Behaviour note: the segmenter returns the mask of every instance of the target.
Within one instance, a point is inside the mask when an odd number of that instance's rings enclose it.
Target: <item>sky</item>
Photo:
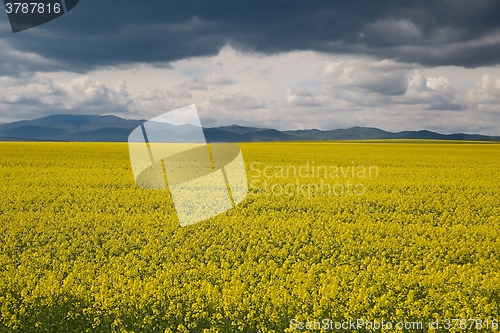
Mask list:
[[[355,126],[375,127],[390,131],[427,129],[443,133],[461,132],[500,135],[500,2],[496,0],[414,0],[357,0],[347,1],[315,0],[236,0],[130,1],[81,0],[72,11],[46,24],[13,34],[6,13],[0,15],[0,122],[34,119],[53,114],[112,114],[123,118],[150,119],[172,110],[192,104],[196,105],[204,126],[240,125],[283,129],[334,129]]]

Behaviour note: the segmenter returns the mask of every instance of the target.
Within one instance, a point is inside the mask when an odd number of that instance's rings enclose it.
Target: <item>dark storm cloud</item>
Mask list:
[[[189,57],[214,55],[225,45],[230,44],[241,50],[267,54],[299,50],[313,50],[334,53],[349,53],[370,55],[381,58],[390,58],[403,62],[414,62],[426,65],[455,65],[469,67],[500,64],[500,0],[471,1],[467,0],[386,1],[360,0],[349,1],[313,0],[260,0],[246,1],[236,0],[142,1],[124,1],[82,0],[74,10],[60,18],[37,28],[16,34],[0,28],[0,39],[13,51],[5,56],[0,71],[29,70],[35,67],[39,70],[67,70],[81,72],[100,66],[118,66],[141,61],[158,65]],[[14,64],[16,51],[39,55],[45,59],[22,58]]]

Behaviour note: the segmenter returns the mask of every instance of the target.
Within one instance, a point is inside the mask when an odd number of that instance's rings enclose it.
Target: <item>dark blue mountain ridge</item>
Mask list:
[[[81,142],[127,142],[129,134],[137,127],[147,121],[145,120],[124,119],[113,115],[74,115],[62,114],[60,115],[53,115],[37,119],[0,124],[0,141],[58,141]],[[204,136],[208,142],[249,142],[272,141],[305,141],[328,140],[374,140],[397,139],[448,140],[477,141],[493,141],[500,142],[500,136],[492,136],[477,134],[456,133],[452,134],[442,134],[426,130],[414,131],[389,132],[377,128],[357,126],[345,129],[326,130],[310,129],[282,131],[275,129],[231,125],[229,126],[203,128]],[[165,132],[164,137],[189,137],[200,129],[195,126],[186,124],[177,126],[163,123],[150,123],[146,125],[158,133]]]

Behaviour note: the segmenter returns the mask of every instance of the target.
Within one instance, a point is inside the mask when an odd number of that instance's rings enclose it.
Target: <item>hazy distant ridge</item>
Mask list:
[[[0,140],[5,141],[64,141],[87,142],[126,142],[131,131],[147,120],[128,120],[113,116],[61,115],[53,115],[47,117],[4,124],[0,124]],[[363,127],[353,127],[345,129],[327,130],[320,130],[314,129],[281,131],[274,129],[247,127],[234,125],[203,129],[207,142],[250,142],[269,141],[354,140],[401,139],[467,140],[500,141],[500,136],[488,136],[477,134],[466,134],[462,133],[450,134],[442,134],[426,130],[416,131],[406,131],[394,133],[375,128]],[[181,136],[189,134],[191,125],[184,125],[178,126],[168,125],[165,131],[169,131],[169,136]]]

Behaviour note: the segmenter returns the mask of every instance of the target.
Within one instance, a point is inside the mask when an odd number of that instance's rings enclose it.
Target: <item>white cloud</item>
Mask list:
[[[309,52],[296,52],[266,57],[252,56],[225,49],[216,57],[184,60],[173,63],[175,70],[140,66],[127,68],[106,69],[83,76],[73,73],[56,73],[0,77],[0,113],[4,121],[35,118],[56,113],[102,114],[111,113],[124,117],[146,119],[189,104],[196,104],[205,123],[213,126],[235,124],[283,129],[300,128],[334,129],[355,126],[371,126],[393,131],[427,129],[443,132],[480,132],[488,134],[500,134],[500,71],[496,75],[462,70],[475,81],[467,88],[460,68],[450,68],[439,70],[388,60],[348,56],[334,56]],[[458,88],[454,85],[458,77],[461,81]],[[447,76],[452,70],[454,75]]]
[[[101,106],[110,105],[117,106],[119,105],[124,106],[128,104],[129,93],[127,92],[126,83],[122,81],[117,83],[116,88],[111,88],[102,83],[93,81],[87,76],[83,76],[83,77],[73,80],[69,83],[61,86],[65,94],[65,100],[63,103],[67,109],[72,109],[81,108],[89,106]]]
[[[170,97],[178,98],[189,97],[189,93],[177,90],[166,91],[154,90],[147,90],[137,93],[129,93],[126,81],[119,81],[112,87],[98,81],[94,81],[88,76],[77,77],[64,84],[56,84],[50,79],[40,74],[20,78],[6,77],[0,77],[0,111],[4,114],[15,113],[24,119],[34,118],[56,113],[100,114],[109,113],[115,114],[125,117],[136,114],[152,115],[159,110],[167,111],[169,107],[179,105],[170,101]]]
[[[443,77],[427,77],[427,86],[431,89],[436,91],[440,91],[451,95],[454,91],[453,86],[452,86],[450,81],[447,79]]]
[[[500,105],[500,77],[487,74],[484,74],[479,80],[475,82],[473,86],[470,90],[468,94],[469,100],[478,104],[495,104]]]
[[[468,107],[463,105],[462,96],[456,93],[452,85],[446,78],[440,77],[425,77],[420,70],[415,70],[408,75],[408,85],[407,90],[402,98],[394,99],[394,102],[398,103],[418,105],[419,103],[424,109],[433,110],[458,110]]]
[[[407,64],[402,64],[389,60],[376,61],[369,59],[359,58],[361,59],[351,59],[327,62],[323,69],[322,74],[323,83],[327,86],[334,89],[349,89],[362,90],[367,92],[385,95],[401,95],[405,93],[407,86],[407,75],[414,67]]]

